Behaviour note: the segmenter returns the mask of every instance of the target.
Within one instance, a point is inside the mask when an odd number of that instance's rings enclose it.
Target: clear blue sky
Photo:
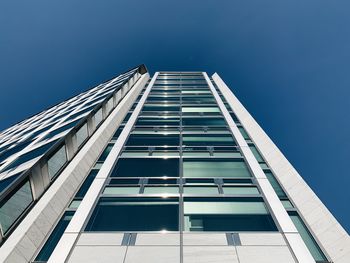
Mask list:
[[[36,1],[1,0],[0,8],[0,130],[109,78],[138,64],[145,63],[151,72],[159,70],[203,70],[211,74],[217,71],[340,222],[350,233],[350,186],[349,164],[350,154],[350,120],[348,116],[350,104],[350,1],[346,0],[263,0],[206,0],[168,1],[164,0],[128,1],[115,0],[93,1],[82,0]]]

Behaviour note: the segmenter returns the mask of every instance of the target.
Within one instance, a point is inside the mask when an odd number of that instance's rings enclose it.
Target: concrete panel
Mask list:
[[[240,233],[239,235],[241,242],[242,246],[251,246],[249,245],[258,246],[285,246],[287,245],[281,233]]]
[[[127,252],[126,257],[124,263],[180,263],[180,247],[176,246],[162,246],[164,247],[158,246],[129,246]]]
[[[126,247],[116,246],[76,246],[73,251],[68,261],[70,263],[97,263],[95,262],[102,263],[123,263],[124,258],[126,250]]]
[[[183,236],[183,245],[186,246],[227,246],[227,241],[225,233],[210,234],[206,233],[184,233]]]
[[[77,242],[78,247],[79,245],[85,245],[109,245],[120,246],[123,238],[123,234],[119,233],[82,233],[79,238]]]
[[[203,246],[186,246],[183,250],[183,263],[239,263],[237,256],[235,248],[231,246],[217,246],[213,247]]]
[[[151,246],[149,245],[158,246],[179,246],[180,244],[180,234],[160,233],[162,234],[137,234],[136,242],[135,246]]]
[[[287,246],[240,246],[236,247],[239,260],[240,263],[296,263],[292,255]],[[304,263],[303,261],[299,263]]]

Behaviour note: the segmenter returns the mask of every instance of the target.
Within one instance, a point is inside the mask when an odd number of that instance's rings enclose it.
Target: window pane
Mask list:
[[[182,120],[182,124],[186,126],[226,126],[226,123],[224,119],[222,118],[183,118]]]
[[[0,222],[4,235],[8,231],[11,226],[33,201],[31,189],[29,181],[26,181],[24,185],[20,187],[18,191],[13,194],[5,203],[1,204],[0,209]]]
[[[316,242],[306,227],[302,220],[296,212],[289,212],[290,217],[305,243],[313,257],[314,257],[315,261],[325,261],[327,260]]]
[[[213,160],[209,159],[205,160],[197,161],[194,159],[190,160],[184,160],[183,166],[184,168],[184,177],[250,177],[249,171],[244,161],[243,160],[239,160],[227,159],[229,160],[221,159],[217,159]]]
[[[245,140],[246,138],[246,140],[251,138],[249,136],[243,127],[239,126],[238,128]]]
[[[43,247],[35,259],[35,261],[44,262],[48,261],[48,260],[59,241],[70,221],[74,214],[74,211],[66,211],[61,219],[53,231]]]
[[[96,207],[90,219],[86,228],[87,231],[162,231],[160,230],[176,231],[179,229],[178,224],[179,211],[177,199],[169,198],[165,199],[161,198],[154,198],[150,199],[146,198],[139,199],[135,198],[134,199],[130,198],[125,199],[119,198],[101,198]]]
[[[261,198],[229,198],[231,199],[205,198],[205,201],[199,201],[204,198],[185,198],[184,206],[185,222],[185,231],[277,231],[277,229]]]
[[[129,187],[119,186],[121,187],[113,186],[107,186],[104,191],[103,194],[139,194],[140,187]]]
[[[217,107],[182,107],[182,112],[186,113],[190,113],[195,112],[195,113],[200,112],[211,112],[211,113],[213,112],[220,113],[220,109]]]
[[[150,134],[131,134],[126,144],[127,146],[146,145],[152,146],[165,145],[179,145],[179,136],[175,134],[161,134],[161,133],[156,135]]]
[[[267,214],[268,212],[263,202],[253,201],[237,201],[233,202],[184,202],[184,213],[187,214]]]
[[[233,187],[225,186],[224,185],[223,190],[225,194],[243,195],[250,195],[259,194],[259,192],[257,188],[255,187],[241,187],[237,186]]]
[[[111,177],[172,177],[179,177],[179,160],[176,158],[162,159],[164,158],[121,158],[118,162],[115,169],[113,171]]]
[[[93,169],[93,171],[92,169],[82,185],[81,186],[79,190],[75,196],[75,197],[82,198],[84,197],[89,188],[97,174],[99,170]]]
[[[105,161],[112,148],[113,148],[114,144],[108,144],[107,146],[99,158],[98,161],[101,162]]]
[[[76,133],[76,140],[78,147],[87,139],[88,135],[88,133],[87,124],[85,123]]]
[[[67,161],[66,148],[64,144],[48,161],[47,163],[48,169],[48,173],[51,180],[54,177]]]
[[[226,145],[236,145],[231,135],[214,135],[194,134],[184,134],[183,137],[183,145],[188,146],[212,146],[217,145],[215,146]]]
[[[191,194],[202,195],[206,195],[219,194],[218,189],[217,187],[184,187],[184,194]]]
[[[164,187],[160,187],[154,186],[156,187],[150,186],[146,186],[144,190],[144,193],[147,194],[177,194],[179,193],[179,189],[178,187],[170,186]]]
[[[276,193],[279,198],[285,198],[287,197],[285,193],[276,179],[273,174],[269,171],[264,171],[266,176],[268,180],[272,186]]]
[[[255,146],[253,145],[249,145],[249,147],[251,150],[253,154],[258,162],[264,162],[263,158],[262,157]]]

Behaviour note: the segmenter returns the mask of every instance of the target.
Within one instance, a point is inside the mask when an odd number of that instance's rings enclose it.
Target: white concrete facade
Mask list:
[[[235,96],[227,85],[223,81],[216,72],[212,77],[217,86],[225,97],[230,106],[268,164],[282,186],[299,211],[319,244],[334,263],[345,263],[350,262],[350,237],[312,190],[306,183],[273,142],[249,113]]]
[[[114,144],[104,162],[99,164],[99,170],[47,262],[54,263],[60,262],[79,263],[108,262],[127,263],[264,263],[316,263],[298,231],[245,139],[242,135],[220,96],[221,92],[291,200],[295,205],[330,261],[336,263],[350,263],[350,240],[349,236],[300,176],[217,74],[213,75],[211,80],[205,72],[195,72],[203,75],[202,85],[207,84],[220,113],[220,117],[225,119],[225,128],[234,138],[239,150],[240,157],[247,165],[253,183],[259,190],[259,197],[266,206],[278,229],[273,231],[209,232],[184,231],[182,224],[183,212],[179,212],[179,231],[119,232],[121,231],[88,232],[85,227],[106,184],[123,150],[128,137],[132,131],[145,103],[149,103],[148,97],[154,84],[162,81],[161,72],[156,72],[151,80],[148,73],[143,74],[132,87],[127,86],[116,95],[118,104],[108,104],[102,110],[110,112],[108,116],[71,160],[56,180],[0,248],[0,262],[32,262],[66,209],[93,166],[112,138]],[[122,121],[137,98],[139,102],[133,106],[129,121]],[[122,122],[125,126],[117,139],[113,135]],[[142,96],[138,97],[148,80],[150,81]],[[178,180],[187,180],[183,175]],[[223,177],[214,179],[224,181]],[[179,199],[183,197],[180,189]],[[213,86],[212,80],[220,91]]]
[[[116,106],[112,112],[62,172],[52,185],[18,226],[6,241],[0,248],[0,262],[18,263],[23,262],[30,262],[37,251],[45,241],[53,227],[62,214],[77,190],[89,172],[91,168],[122,121],[130,106],[146,83],[149,78],[148,73],[141,76],[134,86],[126,87],[120,91],[119,97]]]

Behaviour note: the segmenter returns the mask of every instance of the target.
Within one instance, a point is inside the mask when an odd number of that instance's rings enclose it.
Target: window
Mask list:
[[[259,163],[262,162],[264,162],[264,160],[255,146],[256,145],[251,145],[250,143],[249,147],[251,150],[256,159]]]
[[[185,159],[183,165],[184,172],[184,177],[251,177],[250,173],[244,161],[245,160],[225,159],[202,159],[198,160],[194,159]]]
[[[183,145],[190,146],[212,146],[217,145],[215,146],[226,145],[236,145],[234,141],[232,136],[228,134],[183,134]]]
[[[179,160],[176,158],[162,159],[164,158],[120,158],[116,166],[111,175],[111,177],[179,177]]]
[[[185,231],[277,231],[276,225],[274,223],[272,218],[269,214],[263,200],[259,198],[220,198],[194,198],[185,197],[184,205],[185,225]]]
[[[114,145],[113,143],[109,143],[101,155],[98,160],[98,162],[104,162],[109,154]]]
[[[0,205],[0,220],[1,228],[4,234],[8,233],[7,232],[13,224],[21,215],[28,207],[33,201],[32,193],[29,181],[27,180],[13,195],[4,201]]]
[[[81,126],[78,130],[75,135],[76,137],[76,141],[78,148],[88,137],[88,132],[87,123],[85,123],[85,124]]]
[[[138,145],[145,145],[154,146],[165,145],[163,146],[179,145],[179,136],[176,134],[170,134],[160,133],[158,134],[131,134],[126,144],[127,146]]]
[[[179,192],[179,188],[176,186],[145,186],[144,193],[145,194],[158,194],[162,195],[173,194],[178,194]]]
[[[288,213],[290,217],[298,231],[306,245],[312,255],[317,263],[318,261],[322,262],[327,261],[327,259],[316,242],[298,214],[297,213],[297,212],[292,211],[288,212]]]
[[[179,216],[179,210],[178,199],[172,198],[109,198],[105,197],[100,199],[90,219],[86,228],[86,231],[157,231],[165,230],[172,231],[179,231],[179,226],[178,222]]]
[[[232,187],[228,186],[224,186],[223,188],[224,194],[239,195],[256,195],[260,193],[256,187],[236,186]]]
[[[64,165],[67,161],[66,148],[64,144],[61,148],[54,153],[48,160],[47,164],[48,168],[48,172],[50,179],[53,179],[60,170]]]
[[[75,197],[79,198],[83,198],[88,190],[90,186],[95,178],[99,170],[95,169],[92,169],[89,174],[86,178],[84,182],[81,186],[79,190],[76,194]]]
[[[180,120],[178,117],[174,117],[168,116],[170,117],[142,117],[138,118],[136,122],[136,126],[142,126],[140,125],[147,126],[179,126],[180,122]]]
[[[41,250],[35,259],[35,261],[42,262],[47,262],[49,258],[57,245],[74,214],[74,211],[66,211],[63,215],[61,219],[56,226],[50,236]]]
[[[270,171],[264,171],[265,174],[268,180],[272,186],[276,193],[279,198],[287,198],[287,197],[284,191],[274,176]]]
[[[135,194],[139,194],[140,188],[138,187],[130,186],[107,186],[103,192],[104,195],[124,195],[124,194],[128,195]]]
[[[250,138],[246,131],[243,127],[239,126],[238,128],[242,135],[245,140],[249,140]]]
[[[7,170],[17,167],[20,165],[39,157],[41,157],[44,153],[48,151],[52,145],[57,141],[55,140],[46,144],[31,150],[24,154],[20,156],[7,166],[4,168]]]
[[[199,195],[212,195],[214,194],[219,195],[218,188],[214,186],[215,187],[205,186],[185,186],[184,189],[184,194]]]
[[[226,123],[224,119],[222,118],[203,118],[205,117],[199,118],[190,118],[186,117],[182,119],[182,124],[186,126],[226,126]]]
[[[97,126],[102,122],[103,118],[102,112],[102,108],[101,108],[95,113],[94,117],[95,121],[95,125]]]
[[[195,113],[199,112],[208,113],[219,113],[221,112],[219,108],[217,107],[182,107],[182,112],[185,113]]]

